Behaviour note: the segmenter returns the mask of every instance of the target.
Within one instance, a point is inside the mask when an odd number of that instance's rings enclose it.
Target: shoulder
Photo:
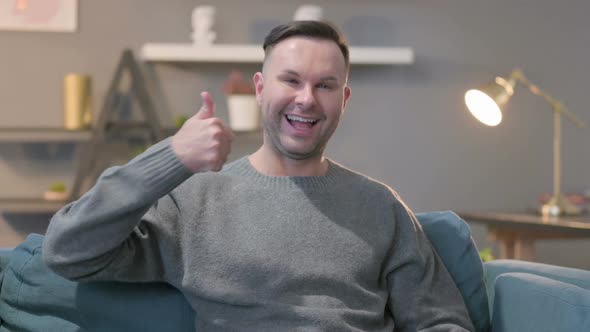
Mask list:
[[[367,193],[378,195],[382,195],[389,198],[397,198],[398,196],[394,189],[380,180],[374,178],[355,170],[351,169],[332,160],[329,160],[334,173],[341,179],[340,183],[351,188],[349,189],[357,188],[361,189]]]
[[[349,183],[351,187],[347,189],[361,193],[361,200],[367,204],[375,207],[379,207],[393,213],[393,219],[398,223],[403,223],[409,225],[413,225],[417,224],[414,214],[411,209],[397,192],[393,188],[381,181],[359,172],[345,167],[333,161],[330,162],[339,169],[343,176],[351,179]]]
[[[345,180],[344,183],[348,183],[356,185],[360,185],[382,193],[390,195],[395,194],[395,190],[383,182],[379,180],[362,173],[349,168],[338,163],[330,159],[330,166],[338,176]]]

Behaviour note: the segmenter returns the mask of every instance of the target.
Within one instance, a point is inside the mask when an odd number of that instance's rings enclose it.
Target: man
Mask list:
[[[224,166],[233,137],[223,122],[214,116],[214,102],[208,93],[202,93],[203,106],[174,136],[155,145],[127,164],[106,170],[93,188],[80,199],[66,206],[53,217],[43,247],[46,263],[60,275],[76,280],[165,281],[181,290],[197,313],[195,325],[198,331],[415,331],[465,331],[473,329],[460,294],[411,213],[391,189],[376,181],[347,169],[323,156],[325,146],[336,128],[350,95],[348,85],[348,47],[340,35],[328,24],[310,21],[299,21],[274,28],[264,41],[265,57],[262,72],[254,75],[257,98],[262,110],[264,135],[263,144],[255,153]]]

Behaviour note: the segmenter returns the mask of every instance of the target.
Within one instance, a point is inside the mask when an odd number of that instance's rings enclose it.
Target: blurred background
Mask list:
[[[352,95],[340,126],[328,147],[327,155],[338,162],[380,180],[395,189],[415,212],[439,210],[470,211],[523,211],[538,206],[539,196],[552,191],[552,154],[553,116],[550,108],[543,100],[523,90],[512,98],[502,123],[494,128],[479,123],[467,111],[462,99],[466,90],[488,82],[498,75],[505,76],[518,67],[534,82],[562,101],[586,123],[590,123],[588,104],[590,65],[590,23],[587,19],[590,2],[581,0],[500,0],[380,1],[324,0],[313,2],[323,8],[324,18],[336,24],[345,33],[351,46],[412,47],[416,61],[411,65],[352,66],[350,80]],[[137,56],[144,43],[191,43],[191,12],[196,6],[210,4],[216,7],[214,30],[219,44],[258,44],[272,26],[290,20],[302,2],[281,0],[271,2],[259,0],[240,1],[220,0],[209,2],[182,0],[106,0],[102,1],[79,1],[76,32],[0,31],[0,127],[63,127],[62,85],[64,76],[70,72],[88,73],[92,79],[93,109],[97,117],[122,51],[130,48]],[[19,144],[0,142],[0,198],[39,196],[55,180],[71,183],[79,152],[75,145]],[[222,85],[232,69],[240,70],[248,78],[261,68],[256,64],[148,64],[154,85],[159,87],[168,108],[159,110],[162,121],[171,123],[177,115],[192,115],[200,105],[199,91],[209,90],[217,103],[218,116],[227,120],[227,108]],[[585,193],[590,187],[590,130],[581,130],[563,120],[562,186],[565,193]],[[584,254],[590,247],[590,239],[540,241],[536,248],[538,261],[590,270],[590,263]],[[15,246],[30,232],[44,232],[51,215],[3,213],[0,217],[0,247]],[[257,133],[239,136],[234,145],[232,158],[253,152],[261,142]],[[471,223],[474,238],[479,248],[496,247],[487,239],[485,226]]]

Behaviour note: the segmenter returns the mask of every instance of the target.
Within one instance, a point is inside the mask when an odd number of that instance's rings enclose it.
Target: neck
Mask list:
[[[327,160],[321,155],[317,157],[303,160],[297,160],[293,159],[267,151],[263,146],[250,156],[249,155],[249,160],[253,167],[260,173],[269,176],[322,176],[327,173],[329,165]]]

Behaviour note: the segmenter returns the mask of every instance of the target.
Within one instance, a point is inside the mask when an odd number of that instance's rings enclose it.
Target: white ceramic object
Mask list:
[[[68,193],[66,192],[60,192],[50,191],[46,191],[43,196],[45,200],[52,201],[59,201],[66,200],[68,197]]]
[[[193,31],[191,36],[192,38],[193,44],[201,46],[211,45],[216,38],[216,33],[213,31],[211,29],[215,21],[215,16],[216,10],[214,6],[206,5],[198,6],[193,9],[191,19]]]
[[[323,10],[321,6],[306,4],[308,5],[300,5],[295,12],[293,19],[295,21],[309,20],[318,21],[322,20],[323,14]]]
[[[258,103],[257,103],[255,95],[229,95],[227,98],[230,128],[235,131],[252,131],[257,130],[260,126],[260,112]]]

